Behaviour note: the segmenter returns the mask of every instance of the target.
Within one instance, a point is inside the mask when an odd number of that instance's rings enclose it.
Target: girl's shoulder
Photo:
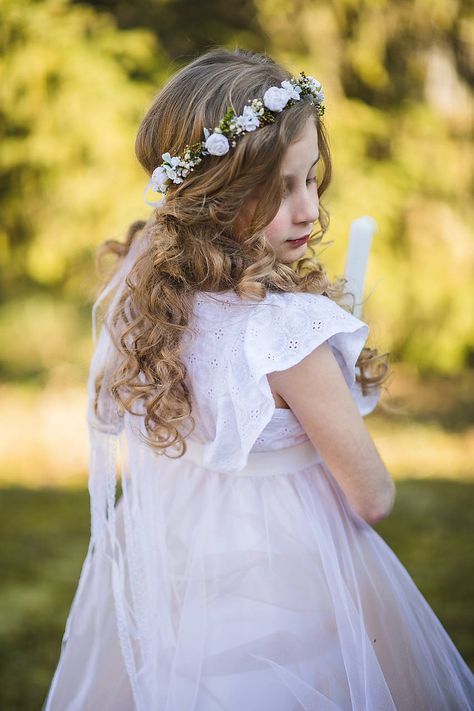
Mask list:
[[[287,369],[300,361],[319,345],[328,340],[349,387],[354,389],[356,362],[368,335],[368,326],[325,296],[306,293],[281,293],[269,292],[261,301],[242,299],[234,292],[205,293],[196,295],[195,319],[191,324],[193,337],[183,343],[182,355],[186,365],[190,388],[201,412],[206,412],[206,422],[213,423],[216,438],[209,446],[208,459],[221,467],[228,467],[230,454],[234,452],[233,465],[243,466],[249,451],[275,412],[275,402],[267,377],[270,373]]]
[[[325,295],[299,292],[268,292],[262,300],[243,299],[233,291],[215,293],[201,292],[196,299],[195,328],[200,334],[205,334],[205,338],[200,339],[205,349],[219,351],[223,354],[228,346],[234,355],[245,358],[253,371],[263,374],[276,370],[283,370],[296,364],[323,342],[328,341],[340,363],[349,384],[354,382],[354,364],[368,336],[368,326]]]
[[[323,333],[328,329],[335,334],[338,328],[344,331],[362,328],[368,329],[366,324],[325,295],[302,292],[274,292],[268,291],[263,299],[249,299],[240,297],[233,289],[219,292],[199,292],[196,297],[196,309],[202,316],[209,312],[212,318],[235,319],[237,323],[247,322],[256,329],[262,329],[265,334],[268,330],[276,338],[286,334],[302,331],[309,334]]]
[[[263,299],[243,298],[233,290],[224,290],[219,292],[197,292],[195,299],[196,305],[216,306],[224,310],[234,310],[239,309],[250,312],[258,311],[270,306],[276,309],[288,309],[296,308],[304,311],[318,309],[324,311],[330,308],[334,313],[338,310],[351,316],[335,302],[325,295],[302,292],[282,292],[268,291]]]

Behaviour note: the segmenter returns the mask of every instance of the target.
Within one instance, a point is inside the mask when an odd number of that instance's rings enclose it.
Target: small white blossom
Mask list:
[[[312,76],[309,75],[306,77],[307,79],[315,90],[318,91],[322,88],[322,86],[320,82],[315,78]]]
[[[259,119],[257,115],[250,106],[244,106],[243,114],[237,117],[237,122],[240,127],[249,132],[254,130],[259,127],[260,123]]]
[[[151,178],[151,184],[153,191],[158,192],[164,192],[169,181],[167,174],[163,167],[159,165],[153,172]]]
[[[177,175],[176,171],[172,168],[170,167],[166,167],[165,170],[168,178],[174,182],[175,182]]]
[[[308,76],[307,79],[311,90],[314,95],[314,98],[319,102],[324,102],[324,94],[321,83],[318,80],[311,76]]]
[[[234,116],[230,121],[229,124],[229,130],[231,134],[232,134],[237,131],[238,132],[239,131],[239,127],[238,118]]]
[[[312,92],[313,91],[316,95],[323,88],[320,81],[319,81],[313,77],[306,77],[307,80]]]
[[[264,111],[263,102],[259,99],[254,99],[250,102],[250,106],[254,113],[258,116],[259,116],[263,115]]]
[[[282,88],[286,90],[290,96],[290,98],[296,100],[300,100],[301,87],[297,85],[295,87],[290,81],[286,80],[281,83]]]
[[[290,94],[284,88],[274,87],[270,87],[265,93],[263,97],[263,102],[266,107],[271,111],[280,112],[284,109],[290,98]]]
[[[205,147],[211,155],[221,156],[225,154],[229,151],[230,146],[227,138],[222,134],[218,132],[215,132],[208,137],[205,143]]]
[[[180,158],[178,157],[172,157],[169,152],[162,154],[163,161],[169,164],[170,166],[175,167],[179,165],[180,163]]]

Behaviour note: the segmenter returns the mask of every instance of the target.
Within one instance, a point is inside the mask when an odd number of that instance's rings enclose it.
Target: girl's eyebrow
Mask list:
[[[316,159],[310,167],[309,170],[314,167],[319,160],[320,159],[320,155],[319,153]],[[288,175],[283,175],[283,178],[286,180],[290,179],[294,177],[294,175],[290,174],[286,174]]]

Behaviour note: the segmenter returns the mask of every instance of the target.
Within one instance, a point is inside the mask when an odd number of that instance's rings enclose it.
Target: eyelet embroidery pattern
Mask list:
[[[193,416],[195,420],[195,436],[206,443],[206,464],[231,473],[244,467],[249,451],[274,449],[299,443],[308,437],[290,409],[276,408],[267,377],[273,371],[287,369],[301,360],[325,340],[329,342],[357,404],[355,381],[355,363],[368,335],[368,326],[325,296],[302,293],[268,293],[262,302],[243,300],[233,292],[208,293],[202,291],[195,299],[191,329],[183,340],[182,355],[193,396]]]

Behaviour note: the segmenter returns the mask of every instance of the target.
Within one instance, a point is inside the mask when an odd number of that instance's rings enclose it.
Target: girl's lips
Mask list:
[[[309,240],[310,234],[307,235],[299,239],[293,240],[287,240],[287,241],[292,247],[296,247],[300,246],[304,244]]]

